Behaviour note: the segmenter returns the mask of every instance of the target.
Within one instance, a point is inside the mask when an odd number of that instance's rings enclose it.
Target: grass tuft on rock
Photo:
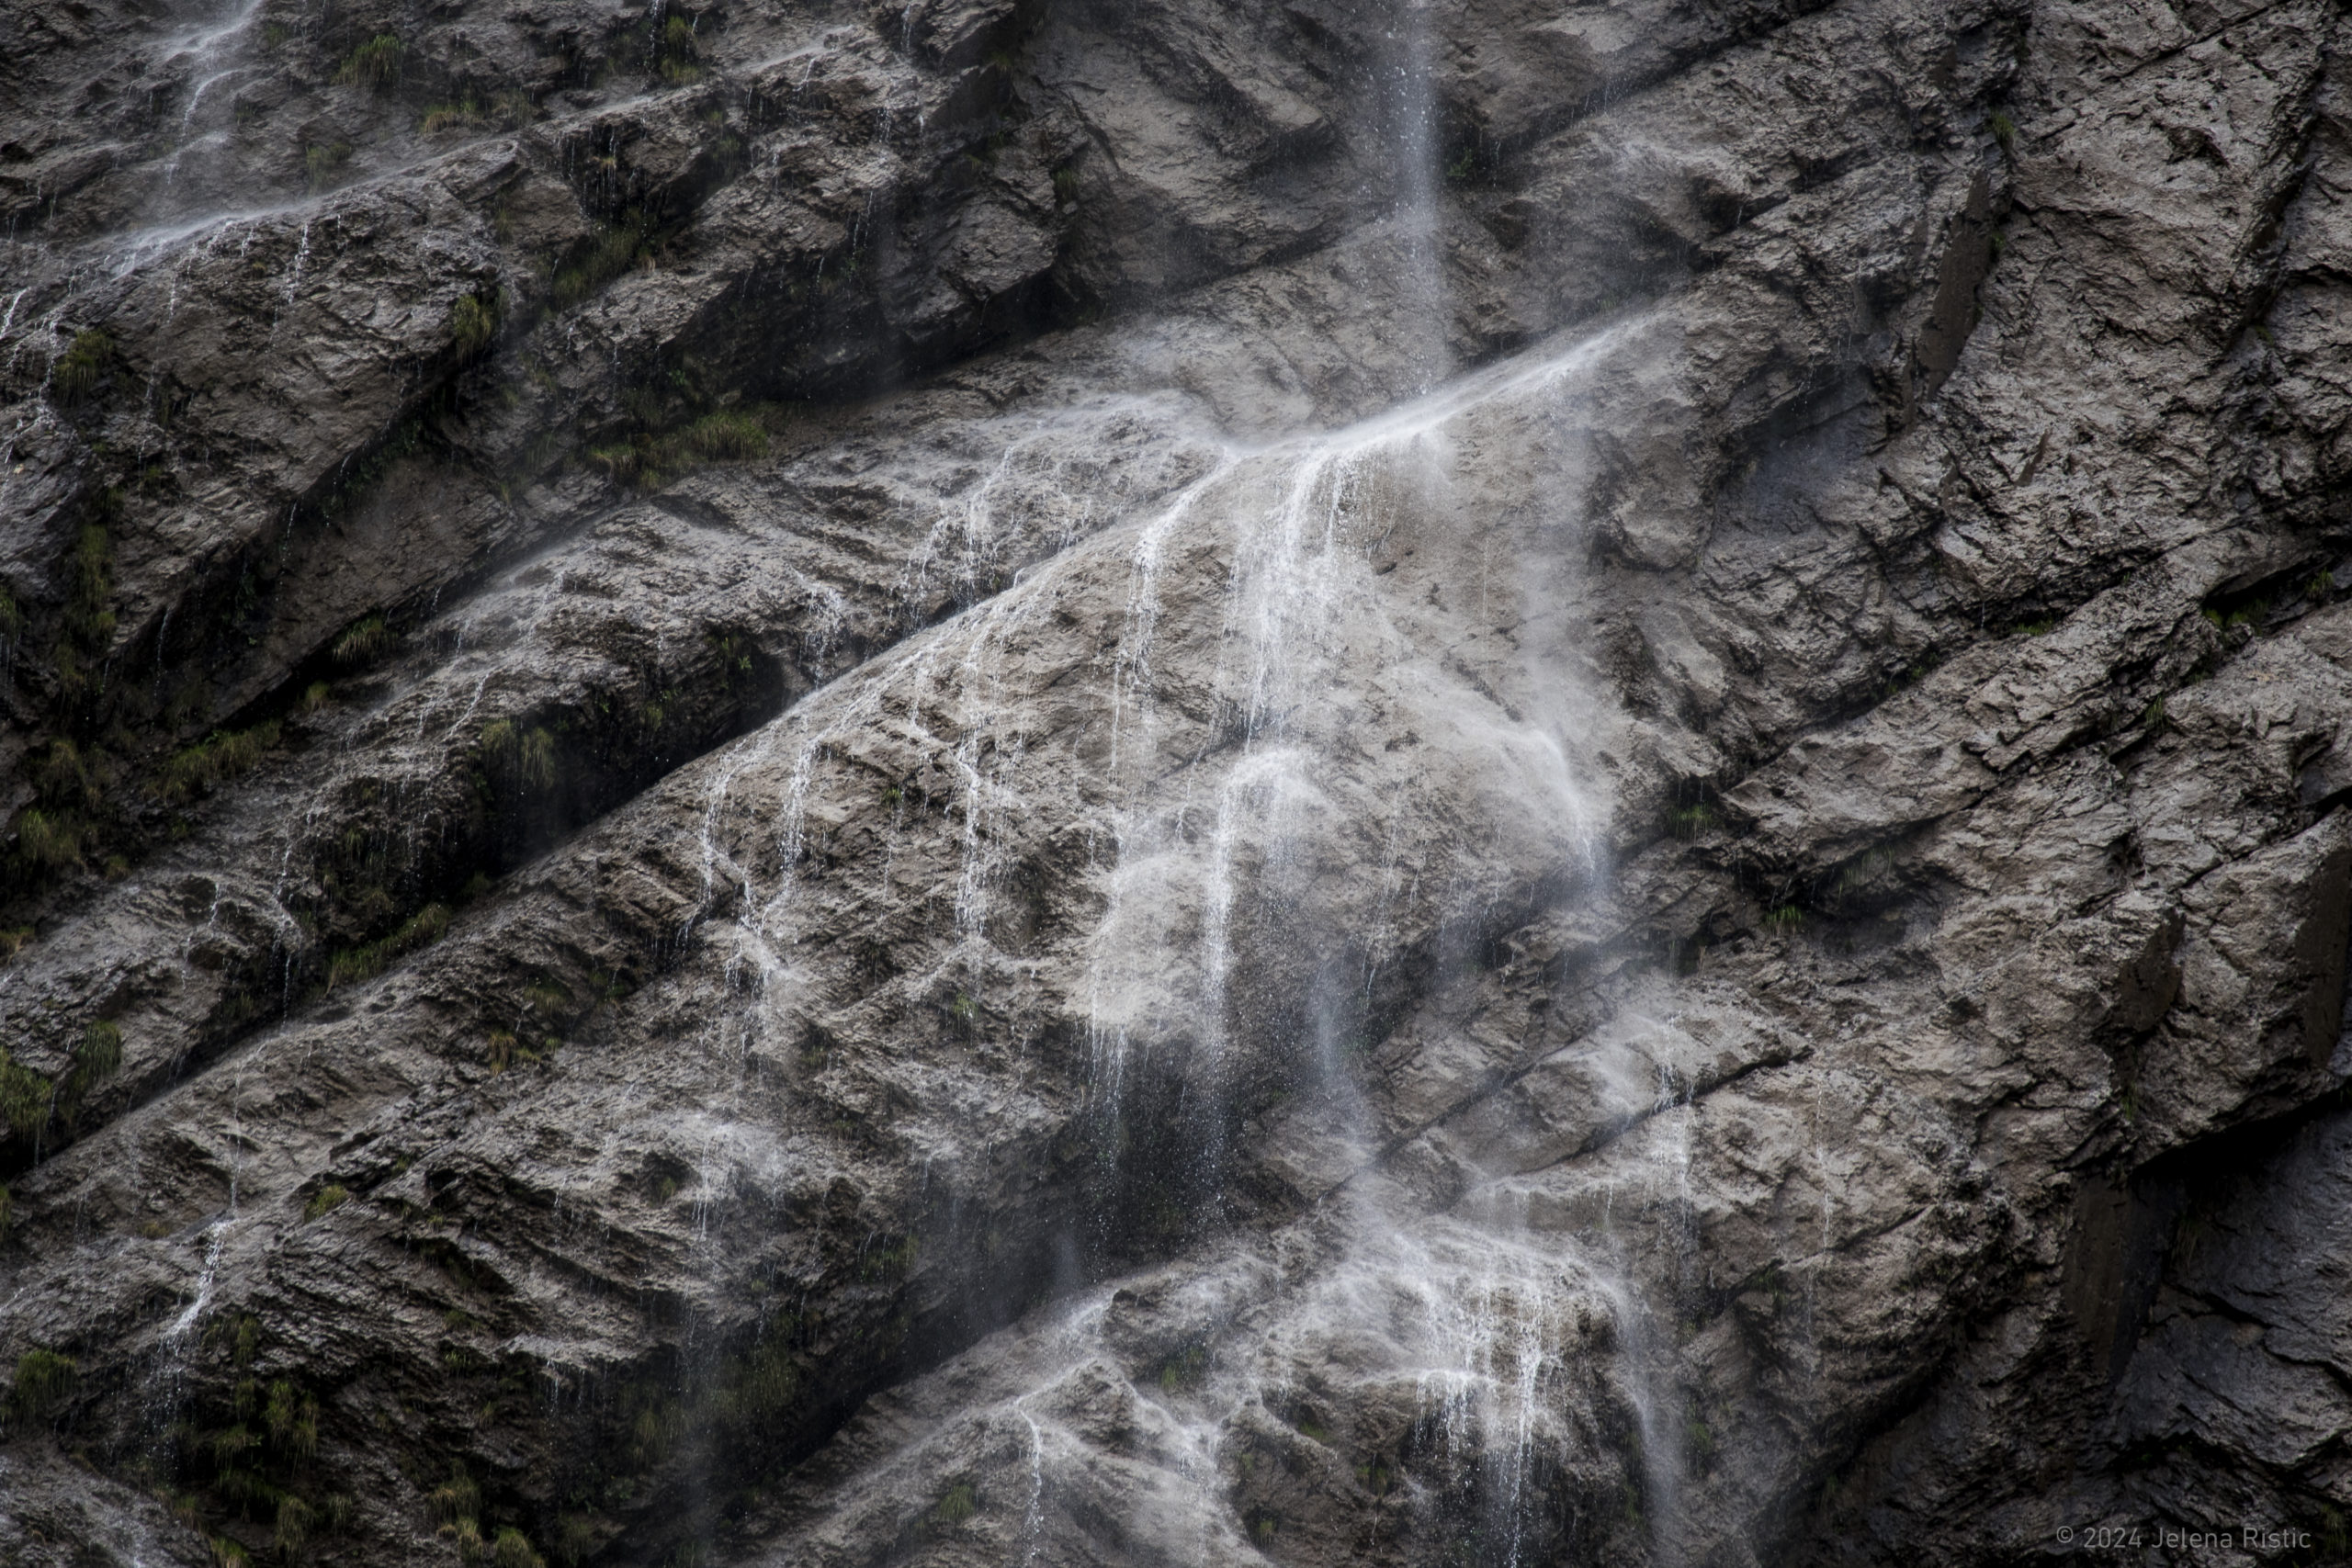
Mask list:
[[[951,1529],[970,1518],[978,1510],[975,1488],[967,1482],[959,1482],[949,1487],[934,1505],[930,1513],[931,1522],[941,1528]]]
[[[78,532],[70,568],[70,585],[65,617],[70,633],[99,654],[116,622],[107,607],[111,593],[113,554],[110,536],[102,523],[89,523]]]
[[[487,347],[495,336],[499,323],[495,301],[473,295],[461,296],[453,307],[450,321],[453,343],[461,357],[471,358]]]
[[[478,1516],[481,1502],[481,1490],[460,1464],[452,1467],[450,1478],[429,1495],[428,1504],[436,1521],[446,1527],[462,1518],[472,1518]]]
[[[122,1035],[119,1026],[108,1021],[96,1021],[85,1026],[83,1037],[72,1052],[69,1068],[58,1083],[47,1111],[54,1112],[71,1129],[92,1091],[119,1072],[122,1057]]]
[[[375,614],[363,618],[345,631],[332,646],[331,657],[335,663],[347,668],[371,663],[391,650],[397,639],[382,615]]]
[[[377,94],[390,90],[398,81],[404,59],[406,45],[396,34],[379,33],[353,50],[337,67],[333,78],[337,85],[362,86]]]
[[[595,1551],[601,1535],[593,1517],[571,1513],[560,1517],[553,1545],[558,1559],[569,1568],[576,1568]]]
[[[78,1379],[78,1364],[71,1358],[45,1348],[36,1348],[21,1354],[16,1366],[9,1400],[10,1414],[26,1422],[47,1420],[69,1398]]]
[[[482,756],[504,779],[529,791],[543,792],[554,786],[558,774],[556,739],[548,729],[536,726],[525,731],[510,720],[496,720],[484,727],[478,740]]]
[[[70,816],[54,815],[34,808],[26,810],[17,820],[17,854],[28,865],[48,870],[59,870],[80,864],[82,847],[80,829]]]
[[[501,1528],[490,1548],[488,1560],[492,1568],[545,1568],[544,1561],[525,1534],[518,1529],[510,1526]]]
[[[390,934],[376,942],[337,953],[329,960],[326,980],[327,988],[363,983],[385,972],[395,961],[438,940],[447,931],[452,914],[446,905],[433,903],[417,911]]]
[[[513,129],[529,124],[538,112],[526,91],[500,92],[485,104],[469,93],[455,101],[429,106],[420,119],[420,133],[430,136],[448,130],[479,129],[492,126]]]
[[[542,1054],[523,1044],[515,1032],[496,1029],[489,1035],[485,1055],[487,1063],[493,1075],[503,1074],[512,1066],[535,1063],[540,1060]]]
[[[312,189],[322,189],[331,185],[350,158],[354,148],[349,143],[341,141],[307,142],[301,150],[305,174]]]
[[[616,480],[640,489],[655,489],[691,470],[709,464],[754,460],[768,454],[771,439],[763,411],[734,409],[709,412],[683,426],[638,434],[627,441],[592,449],[587,455],[590,462]]]
[[[281,1556],[290,1562],[298,1559],[309,1542],[317,1517],[316,1511],[300,1497],[288,1493],[278,1499],[274,1521],[273,1542]]]
[[[157,791],[166,799],[182,800],[250,772],[280,739],[281,726],[273,719],[239,732],[217,731],[202,742],[177,752],[164,767]]]
[[[38,1135],[47,1123],[51,1109],[52,1084],[48,1077],[15,1061],[6,1046],[0,1046],[0,1119],[13,1134],[28,1141]]]
[[[94,1082],[111,1077],[119,1069],[122,1056],[122,1035],[119,1027],[110,1021],[95,1021],[85,1027],[83,1039],[75,1053],[76,1065],[88,1073]]]
[[[93,808],[102,803],[103,781],[96,756],[68,738],[52,739],[40,762],[33,769],[33,778],[40,799],[54,807],[68,808],[75,807]]]
[[[1668,827],[1670,836],[1681,841],[1690,841],[1721,826],[1721,818],[1709,804],[1702,801],[1689,807],[1671,808],[1668,814]]]
[[[550,304],[558,311],[568,310],[602,290],[608,284],[651,256],[640,226],[629,222],[610,227],[571,265],[559,270],[551,282]]]
[[[658,73],[665,84],[672,86],[688,85],[700,79],[699,50],[695,27],[686,17],[672,15],[662,31],[656,53]]]
[[[51,375],[51,390],[57,400],[66,404],[80,403],[95,394],[113,353],[113,341],[104,330],[91,329],[77,333],[66,353],[56,361]]]

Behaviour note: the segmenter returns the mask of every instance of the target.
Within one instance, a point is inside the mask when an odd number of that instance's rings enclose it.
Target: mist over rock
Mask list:
[[[80,0],[16,17],[0,136],[0,1562],[720,1568],[2005,1564],[2115,1547],[2147,1563],[2329,1562],[2352,1557],[2346,966],[2352,945],[2352,151],[2341,8],[1954,0],[1701,6],[1512,0],[574,4]]]

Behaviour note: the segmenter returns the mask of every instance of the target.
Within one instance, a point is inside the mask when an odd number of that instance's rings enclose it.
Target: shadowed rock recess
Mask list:
[[[2000,1564],[2075,1558],[2107,1530],[2133,1562],[2352,1561],[2352,22],[2327,0],[662,0],[643,10],[563,0],[71,0],[11,12],[0,142],[0,1563],[716,1568]]]

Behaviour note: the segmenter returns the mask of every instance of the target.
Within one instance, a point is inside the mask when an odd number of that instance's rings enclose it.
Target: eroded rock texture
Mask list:
[[[1825,5],[984,0],[654,7],[245,0],[213,7],[20,7],[0,97],[4,890],[0,1559],[32,1563],[1083,1564],[2005,1563],[2075,1551],[2069,1530],[2139,1529],[2145,1562],[2331,1562],[2352,1552],[2352,1127],[2341,1104],[2352,874],[2352,534],[2345,518],[2352,170],[2339,10],[2079,0],[1839,0]]]

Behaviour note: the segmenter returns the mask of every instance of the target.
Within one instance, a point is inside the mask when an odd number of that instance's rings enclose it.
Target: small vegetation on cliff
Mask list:
[[[2270,606],[2267,599],[2256,599],[2226,610],[2216,607],[2208,607],[2201,611],[2202,617],[2211,625],[2224,631],[2245,626],[2260,626],[2268,616]]]
[[[168,800],[185,799],[251,771],[280,739],[281,726],[272,719],[242,731],[216,731],[204,741],[178,751],[165,766],[158,784],[158,793]]]
[[[52,1111],[71,1128],[90,1094],[119,1071],[122,1059],[122,1034],[118,1025],[107,1020],[89,1023],[71,1055],[69,1068],[58,1084],[52,1099]]]
[[[1207,1355],[1204,1346],[1194,1344],[1181,1350],[1162,1362],[1156,1380],[1164,1392],[1176,1393],[1197,1388],[1204,1380],[1207,1371]]]
[[[501,1527],[489,1550],[487,1561],[493,1568],[544,1568],[544,1561],[523,1531],[514,1526]]]
[[[462,357],[471,358],[488,346],[496,334],[499,322],[495,300],[473,295],[461,296],[453,307],[450,321],[453,344]]]
[[[305,143],[301,151],[304,169],[312,189],[322,189],[332,184],[350,158],[354,148],[347,142],[334,141]]]
[[[107,1020],[87,1023],[62,1074],[54,1080],[16,1060],[6,1047],[0,1047],[0,1121],[16,1138],[37,1139],[55,1120],[71,1129],[91,1093],[119,1072],[122,1062],[122,1034],[118,1025]]]
[[[483,728],[479,739],[480,751],[502,783],[535,793],[551,789],[558,776],[557,751],[555,737],[545,728],[534,727],[526,730],[507,720],[496,720]]]
[[[110,336],[101,329],[91,329],[77,333],[65,354],[59,357],[52,369],[51,390],[58,401],[71,405],[85,400],[95,393],[113,355],[114,346]]]
[[[72,1393],[78,1380],[78,1364],[71,1358],[46,1348],[34,1348],[20,1355],[16,1365],[9,1399],[9,1414],[16,1419],[30,1423],[49,1419]]]
[[[337,665],[351,667],[371,663],[390,651],[397,639],[381,614],[365,616],[345,630],[335,641],[331,650],[331,657]]]
[[[113,579],[113,547],[107,521],[119,505],[119,496],[110,495],[99,506],[97,516],[79,529],[69,570],[70,587],[66,607],[66,624],[69,634],[93,654],[102,653],[104,642],[115,629],[116,620],[109,608]]]
[[[590,449],[587,459],[613,479],[640,488],[654,489],[684,473],[710,463],[752,460],[767,455],[771,437],[760,410],[722,410],[707,413],[685,424],[668,429],[639,433],[627,441]]]
[[[673,86],[688,85],[700,79],[699,49],[694,26],[684,17],[671,15],[660,34],[656,55],[658,73],[664,83]]]
[[[31,773],[39,797],[48,804],[65,809],[96,807],[102,798],[104,779],[94,752],[69,738],[60,736],[51,741]]]
[[[452,917],[447,906],[434,902],[414,913],[391,933],[373,942],[338,952],[329,961],[325,981],[329,989],[373,979],[390,966],[395,961],[438,940],[447,931]]]
[[[399,79],[407,47],[396,34],[379,33],[353,50],[338,65],[333,78],[339,85],[362,86],[372,92],[387,92]]]
[[[1684,841],[1693,840],[1721,825],[1721,818],[1708,803],[1702,801],[1688,807],[1671,808],[1668,814],[1668,829],[1672,837]]]
[[[952,1529],[970,1518],[978,1510],[978,1506],[974,1487],[969,1482],[957,1482],[946,1490],[930,1510],[929,1520],[933,1529]]]
[[[644,225],[632,217],[608,227],[568,265],[557,271],[551,284],[550,305],[559,311],[567,310],[595,294],[618,276],[651,257]]]
[[[559,1561],[571,1568],[585,1561],[596,1549],[600,1537],[594,1519],[586,1516],[573,1514],[564,1516],[559,1520],[553,1549]]]
[[[354,1510],[349,1495],[325,1490],[316,1467],[321,1447],[322,1401],[293,1374],[264,1382],[253,1371],[261,1338],[258,1319],[243,1314],[213,1321],[202,1338],[208,1355],[227,1357],[175,1429],[173,1481],[183,1489],[170,1495],[171,1510],[184,1524],[209,1536],[217,1562],[249,1562],[256,1551],[288,1562],[302,1562],[321,1540],[347,1530]]]
[[[30,866],[49,870],[57,870],[81,863],[81,840],[78,825],[70,818],[53,816],[38,808],[29,808],[17,820],[17,855]]]
[[[514,1032],[494,1029],[488,1037],[485,1058],[493,1075],[502,1074],[514,1066],[535,1063],[541,1059],[539,1053],[523,1045]]]
[[[87,1025],[75,1054],[76,1067],[88,1075],[88,1080],[95,1083],[111,1077],[119,1068],[122,1053],[122,1036],[119,1027],[110,1021],[97,1021]]]
[[[16,1137],[28,1140],[36,1136],[45,1125],[51,1110],[52,1086],[48,1078],[16,1061],[6,1046],[0,1046],[0,1120]]]
[[[493,125],[510,129],[526,125],[536,118],[537,108],[526,91],[502,92],[485,102],[469,93],[456,101],[428,106],[418,126],[422,133],[430,136],[447,130],[481,128]]]
[[[712,1417],[720,1429],[738,1434],[754,1432],[788,1413],[800,1391],[802,1380],[798,1364],[780,1337],[770,1337],[741,1357],[729,1359],[721,1367],[712,1407]]]

